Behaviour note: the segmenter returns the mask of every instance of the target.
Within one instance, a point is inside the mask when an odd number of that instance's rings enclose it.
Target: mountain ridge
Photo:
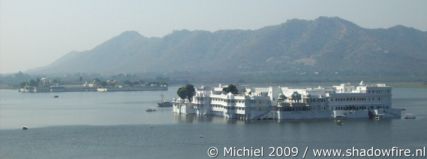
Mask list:
[[[370,74],[427,74],[427,56],[427,32],[421,31],[414,28],[399,25],[388,28],[367,29],[349,21],[336,17],[320,17],[314,20],[293,19],[277,25],[268,26],[253,30],[219,30],[214,32],[198,30],[193,31],[187,30],[178,30],[162,37],[147,38],[135,31],[126,31],[98,45],[90,50],[79,52],[72,52],[62,57],[48,66],[30,71],[34,73],[103,73],[107,74],[122,73],[136,73],[157,72],[161,73],[188,72],[248,73],[261,72],[289,73],[318,72],[340,73],[347,72]]]

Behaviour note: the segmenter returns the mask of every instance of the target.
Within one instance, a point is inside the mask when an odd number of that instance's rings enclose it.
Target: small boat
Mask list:
[[[164,100],[164,96],[165,95],[161,94],[161,100],[158,104],[157,102],[159,108],[160,107],[172,107],[172,102],[166,101]]]
[[[24,126],[23,125],[22,130],[28,130],[28,127]]]
[[[172,107],[172,102],[159,102],[158,105],[158,107]]]
[[[403,118],[406,119],[416,119],[416,116],[414,114],[408,113],[406,114],[405,114]]]
[[[335,121],[338,126],[342,126],[343,125],[343,121],[340,119],[336,119]]]
[[[149,108],[144,111],[148,112],[153,112],[157,110],[155,109]]]

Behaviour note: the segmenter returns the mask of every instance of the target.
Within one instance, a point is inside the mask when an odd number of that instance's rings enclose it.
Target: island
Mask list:
[[[368,118],[372,119],[391,118],[400,118],[401,114],[404,109],[392,108],[392,88],[384,84],[366,84],[362,81],[357,85],[352,85],[348,83],[327,87],[305,88],[273,87],[263,87],[254,88],[231,85],[222,85],[212,88],[203,86],[196,88],[191,85],[182,86],[178,91],[179,98],[173,99],[173,112],[177,114],[204,116],[221,116],[227,119],[256,120],[271,119],[281,120],[286,119],[292,120],[299,119],[332,119],[355,118]]]
[[[85,81],[77,84],[73,83],[67,83],[61,82],[55,78],[54,80],[47,78],[38,78],[35,80],[31,80],[23,82],[20,85],[19,92],[26,93],[32,93],[55,92],[105,92],[128,91],[164,91],[168,90],[168,84],[165,82],[146,82],[142,80],[132,81],[127,80],[123,81],[111,80],[101,80],[97,78],[90,81]]]

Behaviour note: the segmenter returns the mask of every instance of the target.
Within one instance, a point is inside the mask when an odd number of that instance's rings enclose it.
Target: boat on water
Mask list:
[[[406,119],[416,119],[416,116],[414,114],[408,113],[406,114],[405,114],[403,118]]]
[[[152,112],[156,111],[156,109],[150,108],[149,108],[145,110],[147,111],[145,112]]]
[[[168,101],[166,101],[164,100],[164,96],[165,95],[161,94],[161,101],[157,103],[158,105],[158,107],[172,107],[173,106],[172,102]]]
[[[172,102],[159,102],[158,105],[158,107],[172,107]]]

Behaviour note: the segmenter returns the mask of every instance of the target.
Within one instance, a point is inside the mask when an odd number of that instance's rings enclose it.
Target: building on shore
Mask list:
[[[375,84],[367,85],[362,82],[358,85],[342,84],[336,86],[298,89],[285,87],[247,88],[240,88],[238,94],[224,93],[223,90],[226,86],[220,85],[211,89],[207,87],[196,88],[196,92],[191,101],[177,98],[173,100],[173,112],[179,114],[194,114],[200,116],[221,116],[230,119],[240,119],[244,120],[263,119],[276,119],[280,120],[287,119],[311,119],[356,118],[400,118],[403,109],[392,108],[391,93],[392,88],[383,84]]]
[[[131,82],[133,81],[127,81],[121,82],[114,80],[109,80],[103,81],[96,79],[91,81],[87,81],[81,84],[79,83],[61,83],[54,80],[50,80],[46,78],[42,78],[35,80],[30,80],[34,82],[24,82],[21,87],[17,91],[24,93],[34,93],[57,92],[106,92],[129,91],[168,91],[168,84],[164,82],[149,82],[137,81]]]

